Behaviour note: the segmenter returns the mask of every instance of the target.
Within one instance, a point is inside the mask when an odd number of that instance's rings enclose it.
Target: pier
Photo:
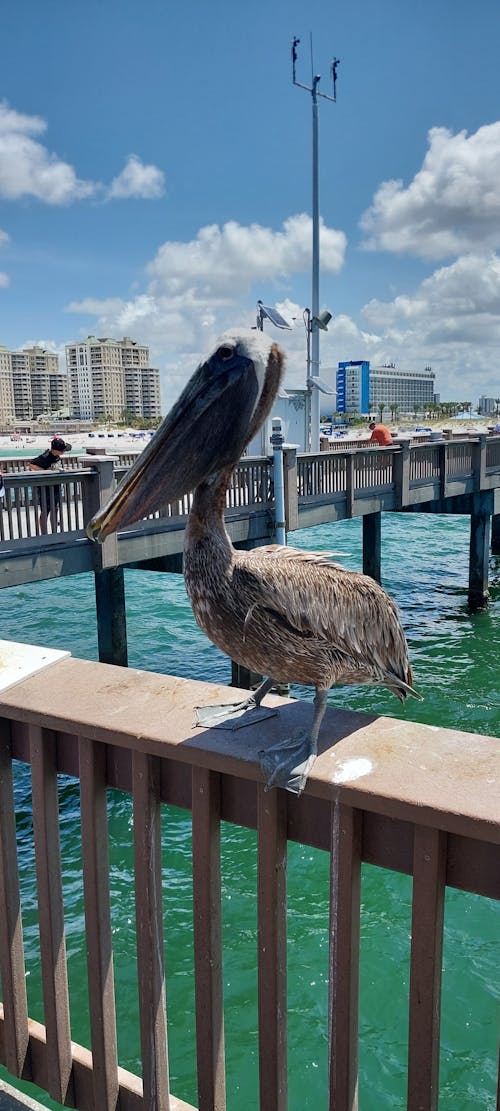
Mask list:
[[[383,556],[382,516],[384,512],[467,514],[470,518],[470,544],[468,598],[472,610],[487,604],[489,552],[500,552],[500,436],[480,437],[377,448],[361,443],[359,447],[303,455],[288,447],[283,450],[285,524],[286,532],[354,517],[362,518],[363,571],[380,582]],[[25,472],[22,458],[3,462],[6,499],[0,514],[0,588],[84,572],[95,573],[100,660],[110,663],[127,664],[126,618],[123,573],[125,567],[179,573],[182,569],[183,534],[191,497],[163,506],[156,514],[97,546],[87,539],[85,526],[133,461],[133,457],[87,456],[64,460],[64,469],[56,473]],[[235,547],[250,548],[275,541],[274,469],[272,457],[242,459],[235,471],[226,498],[226,524]],[[38,494],[41,487],[48,491],[50,510],[57,512],[55,489],[60,488],[59,532],[41,535],[38,518]]]

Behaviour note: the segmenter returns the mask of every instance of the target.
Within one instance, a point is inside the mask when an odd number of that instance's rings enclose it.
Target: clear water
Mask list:
[[[500,615],[500,561],[491,560],[491,603],[486,611],[472,616],[467,609],[468,518],[386,514],[383,520],[383,583],[398,602],[410,646],[416,685],[426,701],[402,706],[389,693],[377,688],[337,689],[329,695],[334,704],[496,736],[500,736],[500,696],[498,685]],[[492,1111],[496,1106],[500,980],[500,909],[491,901],[451,890],[446,897],[440,1111]],[[411,879],[369,866],[363,867],[362,918],[360,1111],[398,1111],[406,1105],[405,1083],[411,903]],[[297,845],[289,846],[289,1035],[290,1111],[326,1107],[327,1044],[326,1039],[328,941],[328,855]],[[225,825],[223,835],[224,980],[229,1111],[257,1111],[256,889],[255,834]],[[228,683],[230,664],[195,626],[181,577],[144,572],[126,572],[129,666]],[[196,1105],[189,816],[168,807],[164,815],[164,884],[171,1091]],[[81,576],[0,591],[1,637],[69,649],[78,657],[97,659],[93,577]],[[135,965],[130,800],[119,792],[111,792],[109,805],[114,952],[120,1065],[140,1072]],[[61,784],[64,877],[73,1039],[89,1045],[77,785],[66,779]],[[43,1022],[33,870],[29,769],[20,766],[16,779],[30,1014]],[[304,548],[341,552],[346,566],[361,569],[361,522],[355,520],[298,532],[289,541]],[[45,1107],[59,1106],[36,1091]],[[310,690],[293,691],[310,699]]]

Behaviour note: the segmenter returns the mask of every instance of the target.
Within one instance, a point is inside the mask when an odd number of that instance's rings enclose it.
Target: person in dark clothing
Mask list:
[[[56,532],[60,505],[60,485],[40,487],[38,491],[39,509],[39,526],[41,534],[47,534],[47,519],[50,515],[52,532]],[[38,471],[60,469],[60,460],[63,454],[71,450],[71,444],[66,443],[61,437],[54,437],[51,442],[51,447],[27,464],[30,469]]]

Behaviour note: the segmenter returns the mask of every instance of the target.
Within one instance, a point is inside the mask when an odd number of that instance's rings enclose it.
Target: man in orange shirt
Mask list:
[[[382,446],[390,446],[393,442],[391,434],[388,428],[383,423],[376,424],[375,422],[371,422],[369,426],[371,433],[370,441],[375,441]]]

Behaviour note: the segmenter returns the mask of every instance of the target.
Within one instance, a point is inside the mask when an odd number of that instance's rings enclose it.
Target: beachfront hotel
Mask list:
[[[136,416],[151,419],[161,417],[160,382],[159,370],[149,366],[149,348],[128,337],[118,340],[89,336],[86,340],[66,345],[66,361],[73,415],[77,419],[93,420],[103,417],[112,421],[120,421],[126,411]]]
[[[68,412],[69,405],[68,382],[67,375],[59,370],[58,356],[40,347],[27,348],[20,351],[11,351],[6,347],[0,345],[0,425],[7,425],[15,421],[23,421],[35,418],[46,412]]]
[[[393,364],[371,367],[368,360],[339,362],[337,371],[336,408],[338,413],[362,413],[377,412],[382,405],[388,409],[395,406],[399,413],[413,413],[422,411],[435,400],[435,373],[428,366],[422,371],[409,371],[397,369]]]

